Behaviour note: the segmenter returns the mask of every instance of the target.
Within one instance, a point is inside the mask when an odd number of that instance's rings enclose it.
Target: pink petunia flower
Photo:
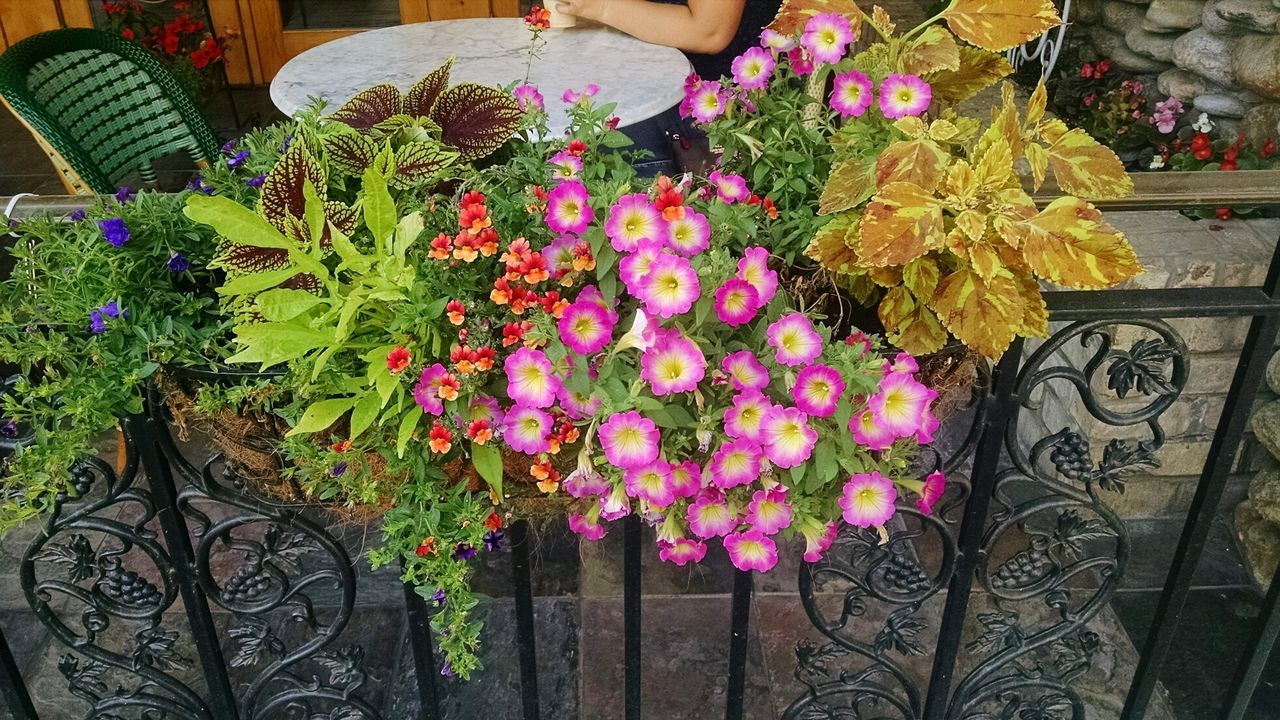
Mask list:
[[[766,535],[772,535],[791,525],[792,519],[792,509],[790,504],[787,500],[785,490],[774,489],[769,491],[759,490],[754,493],[750,502],[744,520],[754,528]]]
[[[583,355],[591,355],[598,352],[608,344],[612,337],[614,322],[610,322],[610,313],[600,304],[589,299],[585,302],[580,298],[566,308],[558,323],[558,328],[561,340],[574,352]]]
[[[765,306],[772,300],[776,293],[778,285],[778,274],[768,267],[769,253],[767,249],[757,246],[745,248],[743,256],[737,263],[738,271],[737,275],[756,288],[761,307]]]
[[[570,89],[566,89],[561,97],[562,101],[566,104],[572,105],[573,104],[584,103],[590,98],[596,95],[600,89],[599,84],[591,83],[581,92]]]
[[[698,345],[684,336],[679,330],[674,328],[657,330],[654,344],[643,353],[641,359],[641,378],[648,382],[652,393],[659,397],[681,392],[692,392],[705,375],[706,360]]]
[[[639,297],[643,279],[649,274],[651,264],[663,253],[664,245],[659,241],[644,240],[639,242],[635,251],[619,260],[618,272],[629,294]]]
[[[504,415],[497,399],[487,395],[478,395],[473,398],[468,408],[468,421],[485,420],[495,427],[500,425],[504,419]]]
[[[737,395],[733,398],[731,407],[725,412],[724,429],[727,435],[734,438],[744,438],[756,443],[761,443],[761,426],[765,417],[774,407],[770,401],[758,391],[748,390]]]
[[[637,294],[645,303],[646,311],[663,319],[688,312],[701,295],[701,287],[698,275],[687,258],[665,253],[659,255],[649,264],[648,271],[639,283],[639,290]]]
[[[710,244],[711,228],[706,216],[686,207],[683,217],[667,222],[666,244],[677,253],[686,257],[696,256],[708,248]]]
[[[586,540],[593,541],[597,541],[603,538],[607,533],[606,529],[599,523],[598,518],[593,519],[588,515],[574,514],[569,517],[568,523],[570,530],[579,535]]]
[[[892,73],[881,84],[879,92],[879,106],[885,118],[896,119],[908,116],[919,116],[929,109],[933,93],[929,84],[917,76]]]
[[[538,408],[546,408],[554,403],[561,384],[559,379],[552,371],[552,364],[542,351],[522,347],[504,361],[504,370],[508,381],[507,394],[517,404]]]
[[[443,413],[443,402],[439,394],[438,389],[442,380],[450,375],[447,369],[439,362],[424,369],[413,389],[413,396],[415,401],[424,412],[437,417]]]
[[[599,499],[600,515],[601,519],[608,521],[613,521],[629,515],[631,511],[629,499],[624,486],[620,484],[612,488],[611,492]]]
[[[634,411],[613,414],[599,429],[599,437],[601,445],[609,462],[617,467],[625,469],[640,466],[653,461],[658,457],[660,436],[656,423]]]
[[[704,82],[688,96],[688,103],[689,113],[696,121],[704,123],[710,122],[724,113],[727,105],[723,88],[719,82]]]
[[[677,498],[691,498],[696,497],[702,488],[701,480],[702,470],[696,462],[686,461],[682,463],[672,465],[672,489]]]
[[[807,365],[817,359],[822,353],[822,338],[814,329],[810,320],[802,313],[797,312],[785,315],[770,325],[767,330],[768,343],[775,348],[775,360],[780,364],[790,366]]]
[[[817,432],[809,426],[807,415],[797,408],[785,408],[776,405],[766,414],[761,423],[760,436],[765,455],[775,466],[782,468],[796,467],[809,459],[817,440]]]
[[[549,414],[537,408],[517,405],[507,412],[504,423],[503,441],[513,450],[531,455],[548,451],[550,444],[547,436],[553,425],[553,420]]]
[[[579,420],[591,417],[599,410],[602,400],[598,393],[593,392],[583,395],[569,389],[566,385],[562,384],[557,396],[561,407],[569,418],[573,420]]]
[[[798,46],[797,40],[793,37],[787,36],[768,28],[762,30],[760,37],[760,43],[761,47],[770,49],[777,52],[787,52]]]
[[[744,279],[735,276],[730,278],[716,291],[714,308],[718,319],[733,328],[747,323],[754,319],[761,306],[757,289]]]
[[[557,181],[575,180],[582,171],[584,166],[581,158],[566,151],[561,151],[549,158],[548,162],[553,168],[553,176]]]
[[[868,405],[875,415],[877,423],[885,427],[897,437],[907,437],[917,433],[925,421],[925,415],[930,405],[937,397],[937,392],[920,383],[907,373],[890,373],[881,381],[880,390],[869,398]]]
[[[773,54],[763,49],[753,46],[734,59],[731,65],[733,79],[744,90],[762,89],[768,86],[771,75],[776,65]]]
[[[723,444],[714,454],[707,468],[707,474],[712,485],[724,489],[729,489],[754,482],[760,476],[762,455],[760,446],[747,439],[737,439]]]
[[[915,435],[918,444],[925,445],[931,444],[934,439],[934,434],[940,426],[940,421],[933,413],[931,408],[926,408],[920,426]]]
[[[738,391],[762,390],[769,385],[770,379],[766,369],[751,351],[743,350],[727,355],[722,362],[722,369],[728,376],[733,387]]]
[[[711,182],[715,187],[717,195],[722,202],[729,204],[745,201],[751,196],[744,177],[735,174],[721,173],[717,170],[713,170],[708,177]]]
[[[691,562],[696,564],[702,561],[705,556],[707,549],[706,545],[703,541],[678,538],[671,542],[659,541],[659,559],[679,566],[683,566]]]
[[[831,107],[844,117],[861,117],[870,106],[874,99],[873,84],[869,77],[855,69],[847,72],[838,74],[833,78],[833,87],[830,99]]]
[[[821,417],[828,417],[835,413],[838,403],[844,392],[845,384],[838,370],[823,364],[814,364],[804,367],[797,375],[793,395],[797,407],[810,416]]]
[[[573,497],[581,499],[603,496],[611,491],[612,487],[604,476],[589,466],[585,467],[580,466],[564,478],[563,487],[566,493]]]
[[[887,449],[892,445],[896,437],[892,430],[878,421],[875,413],[871,409],[867,409],[855,415],[850,419],[849,428],[855,442],[873,451],[879,451]]]
[[[733,533],[725,536],[724,544],[732,563],[738,570],[767,572],[776,565],[778,557],[775,542],[756,529]]]
[[[659,459],[628,469],[624,473],[624,481],[627,493],[631,497],[646,500],[654,505],[665,507],[675,500],[676,495],[673,487],[672,468],[666,461]]]
[[[812,74],[815,70],[814,59],[804,47],[795,47],[787,52],[788,61],[793,72],[799,77],[805,77]]]
[[[548,194],[546,223],[553,232],[579,235],[586,230],[594,218],[594,211],[589,202],[589,197],[586,187],[577,179],[560,183]]]
[[[834,542],[838,534],[839,526],[834,522],[828,522],[820,532],[813,532],[807,527],[801,531],[806,540],[806,549],[802,557],[803,561],[812,563],[819,562],[824,554]]]
[[[843,57],[849,44],[855,40],[850,20],[839,13],[817,13],[809,19],[800,40],[801,44],[813,57],[815,61],[830,64],[838,63]]]
[[[522,83],[513,90],[513,96],[520,110],[526,112],[533,110],[543,110],[545,106],[544,98],[536,86],[526,83]]]
[[[897,492],[893,482],[876,471],[854,474],[844,486],[839,502],[844,520],[853,525],[864,528],[882,526],[894,515]]]
[[[686,516],[691,531],[700,538],[706,539],[725,535],[733,531],[738,521],[731,511],[723,494],[716,492],[705,492],[687,507]]]
[[[946,484],[946,477],[941,471],[935,471],[926,476],[920,496],[916,501],[918,509],[925,515],[932,514],[934,504],[944,495]]]
[[[665,241],[666,231],[661,213],[656,209],[645,194],[636,193],[624,195],[610,208],[605,227],[605,233],[610,239],[613,249],[619,252],[635,252],[640,241]]]
[[[908,353],[904,352],[899,352],[892,361],[885,360],[883,371],[886,375],[893,372],[913,374],[919,371],[919,366],[915,358]]]

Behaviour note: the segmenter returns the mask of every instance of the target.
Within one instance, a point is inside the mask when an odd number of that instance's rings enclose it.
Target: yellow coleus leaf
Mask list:
[[[990,282],[998,275],[1004,271],[1004,267],[995,248],[986,242],[973,242],[968,246],[969,256],[969,264],[978,275],[985,281]]]
[[[938,263],[928,255],[909,262],[902,270],[902,283],[918,297],[931,297],[934,293],[941,276],[941,272]]]
[[[874,282],[865,274],[855,274],[851,275],[835,275],[835,282],[838,287],[843,289],[859,303],[864,306],[869,306],[880,291]]]
[[[955,219],[956,227],[961,230],[968,239],[972,241],[977,241],[984,235],[988,226],[988,219],[986,214],[980,211],[972,209],[968,209],[961,212]]]
[[[1004,137],[997,134],[988,138],[975,149],[974,168],[976,182],[982,187],[995,190],[1004,187],[1015,181],[1012,149]]]
[[[943,278],[929,305],[938,315],[943,326],[965,344],[990,358],[998,358],[1007,349],[1024,317],[1024,300],[1013,277],[1006,274],[997,275],[988,282],[966,266]]]
[[[896,24],[892,22],[891,17],[885,9],[878,5],[873,7],[870,17],[870,22],[880,33],[882,37],[892,36],[896,28]]]
[[[858,206],[873,194],[876,188],[875,174],[875,164],[859,157],[851,157],[837,164],[832,168],[819,200],[819,215],[825,215],[840,212]]]
[[[890,290],[882,300],[878,310],[879,317],[886,330],[887,336],[890,342],[901,349],[914,355],[921,355],[935,352],[943,346],[947,339],[947,334],[935,314],[919,301],[905,287],[897,287]]]
[[[959,46],[959,69],[952,71],[939,71],[924,77],[931,85],[933,103],[961,103],[1013,72],[1012,66],[1004,55],[968,46]]]
[[[1039,81],[1028,102],[1026,116],[1027,123],[1038,123],[1044,115],[1047,105],[1047,91],[1043,75]]]
[[[894,128],[909,138],[914,139],[920,138],[928,133],[928,128],[920,117],[916,116],[908,116],[894,121],[893,126]]]
[[[868,270],[868,276],[871,281],[877,285],[887,288],[895,287],[902,284],[903,280],[901,268],[895,267],[875,267]]]
[[[1045,337],[1049,336],[1048,311],[1038,283],[1034,278],[1026,275],[1015,276],[1024,305],[1024,311],[1022,323],[1015,330],[1016,334],[1023,337]]]
[[[1024,150],[1024,155],[1028,162],[1032,173],[1033,183],[1033,188],[1038,191],[1044,181],[1048,166],[1049,160],[1049,155],[1046,149],[1041,145],[1035,142],[1029,142]]]
[[[954,0],[942,15],[948,26],[957,36],[974,45],[987,50],[1001,52],[1034,39],[1062,22],[1051,0]]]
[[[859,227],[862,259],[864,264],[872,267],[901,266],[923,255],[929,250],[941,246],[945,237],[943,223],[942,204],[933,194],[912,183],[896,182],[883,186],[867,205]]]
[[[948,197],[949,202],[956,204],[962,204],[976,195],[978,184],[976,176],[971,165],[966,160],[958,160],[948,168],[943,188]]]
[[[929,138],[937,142],[955,144],[961,142],[961,136],[962,130],[957,124],[948,119],[937,119],[929,125],[927,133]]]
[[[1059,187],[1065,192],[1093,199],[1117,198],[1127,196],[1133,192],[1133,182],[1115,153],[1080,129],[1071,129],[1054,140],[1048,149],[1049,163]]]
[[[943,178],[952,156],[931,140],[923,139],[900,141],[894,143],[884,150],[875,166],[875,186],[881,188],[893,182],[910,182],[931,193],[936,190]]]
[[[960,49],[952,34],[940,25],[930,25],[910,42],[900,56],[901,72],[923,76],[929,73],[943,70],[952,71],[958,70],[960,66]]]
[[[1039,276],[1074,289],[1100,289],[1132,277],[1142,271],[1132,248],[1122,233],[1104,221],[1100,212],[1093,205],[1077,198],[1067,196],[1058,198],[1032,218],[1009,225],[1011,232],[1020,236],[1022,254],[1030,268]]]
[[[860,270],[856,239],[852,232],[856,230],[861,214],[849,212],[836,215],[819,230],[806,249],[804,255],[816,261],[823,267],[836,273],[849,274]]]
[[[856,42],[864,15],[853,0],[784,0],[776,17],[768,27],[776,32],[789,36],[799,34],[812,16],[822,13],[836,13],[849,18],[853,26],[853,31]]]

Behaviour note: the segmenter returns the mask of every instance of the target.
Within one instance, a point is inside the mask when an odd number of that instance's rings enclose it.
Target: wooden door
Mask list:
[[[88,0],[0,0],[0,51],[26,38],[44,31],[65,27],[93,27],[93,22]]]

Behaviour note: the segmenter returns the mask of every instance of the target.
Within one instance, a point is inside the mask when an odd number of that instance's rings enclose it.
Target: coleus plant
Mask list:
[[[1048,0],[952,0],[939,15],[901,34],[881,7],[867,15],[849,0],[789,0],[762,36],[762,45],[737,59],[733,80],[690,82],[684,107],[696,118],[710,123],[713,137],[725,139],[727,168],[743,168],[775,149],[737,140],[738,126],[749,127],[754,138],[780,123],[794,125],[794,115],[758,116],[772,94],[807,94],[804,123],[826,129],[830,171],[812,187],[809,199],[818,211],[779,204],[783,223],[818,228],[804,253],[832,272],[857,298],[879,302],[878,314],[893,343],[915,354],[939,350],[950,335],[989,357],[999,357],[1015,337],[1047,334],[1047,316],[1038,278],[1079,289],[1103,288],[1131,277],[1141,270],[1128,241],[1084,198],[1123,197],[1133,186],[1117,156],[1085,133],[1045,115],[1046,91],[1040,84],[1022,113],[1009,86],[987,128],[956,107],[1012,72],[999,52],[1034,38],[1061,22]],[[1050,172],[1064,194],[1040,210],[1014,168],[1025,159],[1031,171],[1030,186],[1036,191]],[[853,56],[848,48],[868,29],[877,39]]]

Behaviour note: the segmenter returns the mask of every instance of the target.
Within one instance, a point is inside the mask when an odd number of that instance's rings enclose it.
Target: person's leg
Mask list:
[[[678,109],[674,107],[649,119],[620,129],[635,143],[629,150],[636,151],[644,150],[650,154],[646,157],[635,161],[634,166],[640,175],[648,177],[662,174],[675,175],[679,170],[672,148],[671,135],[682,132]]]

